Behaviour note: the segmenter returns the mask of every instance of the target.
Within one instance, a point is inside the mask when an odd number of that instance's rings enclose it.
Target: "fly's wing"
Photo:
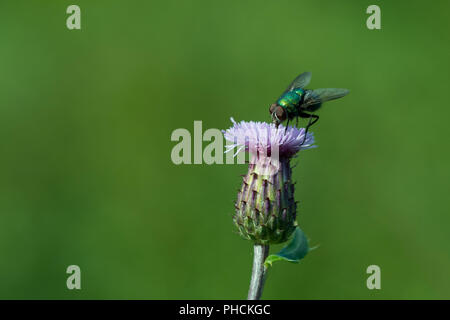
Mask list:
[[[283,94],[292,90],[296,88],[303,88],[307,85],[309,84],[312,75],[311,72],[304,72],[295,78],[285,91],[284,90]]]
[[[304,104],[304,105],[308,106],[318,104],[327,101],[337,99],[343,97],[349,93],[349,89],[331,88],[320,88],[322,89],[309,90],[305,93]]]

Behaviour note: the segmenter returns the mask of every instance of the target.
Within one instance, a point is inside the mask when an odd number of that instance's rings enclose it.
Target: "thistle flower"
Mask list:
[[[248,151],[251,157],[247,174],[243,178],[242,186],[238,193],[233,220],[241,236],[259,245],[265,245],[286,242],[297,226],[296,217],[297,203],[294,198],[294,184],[291,176],[292,170],[289,161],[301,150],[313,148],[314,138],[312,133],[308,133],[305,138],[305,128],[288,127],[287,129],[281,124],[278,128],[273,124],[249,121],[237,123],[231,118],[233,126],[223,132],[225,139],[232,143],[227,148],[226,153],[237,148],[236,154],[242,150]]]

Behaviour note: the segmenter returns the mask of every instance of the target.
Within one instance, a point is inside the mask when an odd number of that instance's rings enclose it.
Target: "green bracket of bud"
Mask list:
[[[282,260],[294,263],[299,263],[299,261],[305,257],[309,251],[313,250],[317,247],[310,248],[305,233],[297,226],[293,238],[289,244],[283,248],[277,253],[267,257],[264,263],[265,267],[267,268],[272,265],[272,262]]]

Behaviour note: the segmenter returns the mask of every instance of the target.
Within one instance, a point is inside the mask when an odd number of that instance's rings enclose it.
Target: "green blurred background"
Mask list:
[[[230,119],[269,121],[268,107],[296,75],[304,71],[314,72],[310,87],[342,87],[351,89],[349,97],[326,104],[319,113],[321,120],[313,128],[319,148],[302,153],[294,173],[297,183],[296,198],[301,201],[298,221],[313,243],[321,245],[299,265],[278,262],[270,272],[263,299],[385,299],[450,298],[449,167],[449,92],[450,4],[447,0],[426,5],[421,1],[192,1],[7,1],[0,2],[0,298],[79,299],[245,299],[251,271],[252,245],[237,235],[231,220],[233,204],[246,165],[174,165],[171,161],[171,132],[177,128],[193,129],[193,120],[203,120],[203,129],[230,127]],[[82,31],[66,29],[66,7],[74,2],[82,8]],[[66,289],[66,267],[74,263],[82,267],[81,291]],[[382,30],[366,29],[366,8],[373,3],[381,7]],[[366,289],[366,268],[373,263],[381,267],[381,291]]]

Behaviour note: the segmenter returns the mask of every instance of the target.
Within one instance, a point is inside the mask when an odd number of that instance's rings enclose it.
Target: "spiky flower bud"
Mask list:
[[[297,204],[294,198],[294,183],[292,179],[292,169],[290,165],[290,159],[296,155],[299,150],[312,148],[314,141],[313,135],[309,132],[305,140],[305,130],[292,127],[285,128],[281,124],[278,128],[273,124],[254,122],[243,122],[237,123],[232,119],[234,126],[223,132],[225,138],[234,144],[228,146],[227,152],[235,148],[244,149],[250,153],[251,157],[247,174],[243,178],[242,185],[238,193],[233,220],[241,236],[258,244],[269,244],[286,242],[295,229],[297,224],[296,220]]]

